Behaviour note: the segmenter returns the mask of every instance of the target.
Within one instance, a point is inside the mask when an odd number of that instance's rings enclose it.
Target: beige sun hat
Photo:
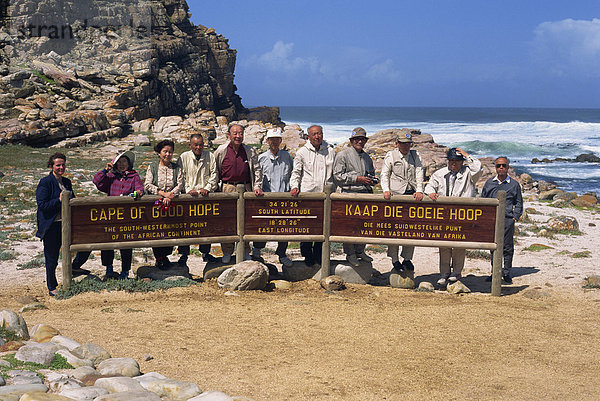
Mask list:
[[[128,150],[123,152],[118,155],[111,161],[114,166],[121,157],[126,157],[129,161],[129,169],[133,169],[135,161],[135,155],[132,151]]]

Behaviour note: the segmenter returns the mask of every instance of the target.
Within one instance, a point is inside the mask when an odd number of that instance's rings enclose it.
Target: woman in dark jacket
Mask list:
[[[56,295],[57,288],[56,269],[62,241],[61,214],[61,202],[64,191],[71,191],[71,196],[74,197],[71,181],[63,176],[66,170],[66,155],[59,153],[55,153],[49,157],[48,166],[51,170],[49,175],[41,179],[36,189],[37,213],[37,221],[38,229],[36,236],[42,239],[44,246],[44,251],[47,287],[51,296]],[[80,268],[87,259],[87,253],[77,253],[72,265],[73,277],[85,274],[90,274],[88,270]]]

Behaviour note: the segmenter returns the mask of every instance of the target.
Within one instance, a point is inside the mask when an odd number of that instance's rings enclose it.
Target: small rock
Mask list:
[[[18,401],[73,401],[72,399],[60,395],[48,393],[42,393],[36,392],[38,393],[27,393],[22,396]]]
[[[455,294],[466,293],[470,293],[471,291],[470,289],[459,280],[453,283],[447,284],[447,285],[446,289],[448,293]]]
[[[96,370],[103,375],[119,375],[129,377],[140,376],[140,368],[138,362],[131,358],[111,358],[102,361],[97,365]]]
[[[154,359],[155,358],[151,355],[147,354],[145,354],[143,358],[144,358],[144,361],[149,361]]]
[[[50,381],[49,387],[52,392],[56,393],[60,393],[65,390],[72,389],[78,389],[84,387],[80,381],[74,379],[65,378],[53,381]]]
[[[320,282],[321,287],[325,289],[325,290],[336,291],[343,290],[345,287],[345,283],[343,278],[339,276],[335,275],[330,275],[330,276],[323,278]]]
[[[12,384],[18,385],[27,384],[42,384],[43,382],[42,380],[35,372],[26,370],[12,370],[7,372],[6,371],[7,375],[11,377]]]
[[[551,190],[540,192],[539,197],[540,200],[553,200],[556,195],[563,193],[563,191],[559,189],[551,189]]]
[[[292,283],[288,281],[284,280],[274,280],[270,282],[274,285],[276,289],[281,290],[288,290],[292,288]]]
[[[83,359],[79,358],[74,355],[69,351],[65,349],[57,352],[57,353],[65,358],[69,364],[70,364],[75,368],[77,368],[87,366],[91,367],[93,366],[93,362],[91,360],[87,359]]]
[[[201,393],[200,387],[193,383],[170,379],[164,379],[162,380],[158,380],[151,382],[148,386],[148,390],[163,398],[167,398],[173,401],[185,401]]]
[[[371,263],[366,263],[361,261],[359,267],[352,266],[344,262],[333,265],[333,274],[340,277],[347,283],[366,284],[370,281],[372,277],[372,273],[373,269]]]
[[[227,291],[223,294],[226,296],[241,296],[237,293],[232,291]]]
[[[18,302],[25,305],[34,303],[38,302],[38,299],[32,296],[28,295],[23,295],[25,296],[19,296],[15,298],[17,302]]]
[[[43,324],[39,324],[32,327],[29,332],[31,340],[35,341],[39,343],[45,343],[50,341],[54,337],[61,334],[58,330],[48,325]]]
[[[143,375],[135,377],[134,379],[139,382],[144,389],[148,390],[148,388],[149,384],[157,380],[163,380],[168,378],[156,372],[150,372]]]
[[[35,303],[28,304],[24,306],[20,309],[20,313],[37,310],[46,309],[48,308],[44,305],[45,304],[39,302],[35,302]]]
[[[97,397],[94,401],[162,401],[160,397],[152,392],[146,391],[140,392],[123,392],[105,395]]]
[[[414,272],[404,270],[400,272],[395,268],[391,270],[389,278],[390,282],[390,286],[393,288],[408,289],[414,289],[415,287],[414,276]]]
[[[103,360],[111,358],[111,356],[108,352],[98,345],[91,343],[86,343],[70,351],[75,355],[82,359],[87,359],[91,360],[94,364],[95,367]]]
[[[31,362],[41,364],[46,366],[50,365],[55,358],[54,352],[49,350],[43,349],[37,346],[31,345],[25,345],[19,349],[15,355],[15,358],[21,361],[26,362]]]
[[[600,288],[600,275],[594,275],[587,277],[585,280],[587,285]]]
[[[82,380],[85,376],[97,374],[99,373],[93,368],[88,366],[83,366],[75,369],[71,372],[71,376],[79,380]]]
[[[58,335],[49,340],[53,343],[55,343],[62,346],[66,348],[70,351],[74,350],[76,348],[81,346],[81,344],[67,337],[60,335]]]
[[[284,265],[282,267],[282,272],[285,280],[293,282],[301,281],[309,279],[314,278],[320,273],[320,266],[317,264],[309,267],[303,262],[294,262],[292,266],[289,267]]]
[[[263,264],[259,262],[250,260],[239,263],[224,271],[217,280],[219,287],[234,290],[247,290],[264,289],[268,282],[269,273],[267,267]]]
[[[420,283],[417,290],[429,292],[433,292],[435,289],[433,284],[427,281],[424,281]]]
[[[215,264],[207,263],[203,271],[203,280],[206,281],[212,279],[218,278],[224,271],[231,267],[230,265],[220,265],[220,266]]]
[[[189,399],[188,401],[234,401],[234,399],[226,394],[222,392],[218,391],[208,391]]]
[[[5,352],[16,351],[25,345],[25,343],[21,341],[10,341],[0,346],[0,352]]]
[[[130,377],[111,377],[109,378],[100,378],[95,381],[95,386],[103,388],[107,390],[111,393],[134,392],[143,392],[145,391],[139,382],[134,379]]]
[[[24,384],[20,385],[6,385],[0,387],[0,396],[11,394],[15,394],[22,395],[26,393],[33,392],[39,392],[44,393],[48,391],[48,387],[43,384]]]
[[[151,143],[149,138],[146,136],[141,134],[136,136],[133,139],[135,146],[150,146]]]
[[[60,395],[76,400],[87,401],[92,401],[98,397],[109,394],[108,390],[99,387],[93,386],[88,387],[84,387],[78,388],[66,389],[60,392]]]
[[[12,311],[6,310],[2,310],[0,313],[0,327],[12,331],[23,340],[29,340],[29,335],[26,323],[21,315]]]

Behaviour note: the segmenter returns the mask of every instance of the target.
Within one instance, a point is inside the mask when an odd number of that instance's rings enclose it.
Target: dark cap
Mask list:
[[[448,150],[447,155],[447,159],[450,160],[462,160],[462,161],[466,160],[463,155],[458,152],[457,149],[458,148],[452,148]]]
[[[350,137],[350,139],[361,137],[367,138],[367,134],[365,130],[361,127],[357,127],[355,128],[354,128]]]

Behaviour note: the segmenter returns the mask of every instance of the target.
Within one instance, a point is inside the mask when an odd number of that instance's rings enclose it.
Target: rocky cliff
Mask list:
[[[234,77],[236,51],[228,46],[228,40],[211,28],[191,24],[186,0],[145,1],[141,0],[15,0],[8,2],[2,0],[2,26],[0,30],[0,143],[22,143],[42,145],[99,131],[105,138],[127,134],[135,121],[166,116],[194,117],[207,114],[223,117],[228,120],[247,118],[248,114],[236,92]]]

